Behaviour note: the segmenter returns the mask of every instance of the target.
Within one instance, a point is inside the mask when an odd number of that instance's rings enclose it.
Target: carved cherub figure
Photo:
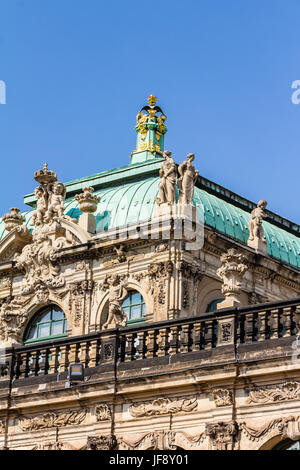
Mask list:
[[[54,216],[60,218],[63,216],[64,208],[64,202],[66,195],[66,188],[62,183],[56,182],[48,185],[48,192],[49,196],[47,216],[47,220],[51,220]]]
[[[35,211],[33,211],[32,219],[31,224],[32,226],[36,225],[40,225],[43,223],[44,217],[46,213],[47,207],[47,197],[45,188],[42,186],[40,186],[36,188],[34,192],[37,199],[37,207]]]
[[[263,200],[260,200],[258,204],[256,209],[252,210],[251,215],[251,219],[249,223],[249,227],[250,233],[249,240],[253,240],[256,238],[261,239],[259,240],[265,241],[264,235],[264,231],[262,226],[262,222],[267,216],[267,214],[263,211],[265,210],[267,205],[267,201]]]
[[[125,281],[121,280],[120,276],[115,274],[111,278],[109,288],[109,310],[108,317],[106,322],[103,326],[103,329],[112,328],[119,326],[126,326],[127,317],[126,316],[122,309],[122,304],[128,293],[128,292],[125,286]]]

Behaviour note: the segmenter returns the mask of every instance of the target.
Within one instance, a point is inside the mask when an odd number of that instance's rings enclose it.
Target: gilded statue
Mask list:
[[[265,243],[264,232],[262,225],[263,219],[267,218],[267,213],[266,215],[265,210],[267,205],[267,201],[263,200],[260,200],[257,206],[258,207],[251,211],[251,219],[249,223],[249,227],[250,233],[249,240],[252,241],[256,239],[259,239]]]
[[[194,154],[191,153],[187,155],[187,160],[184,161],[179,165],[178,170],[180,176],[177,181],[179,192],[179,204],[192,204],[194,192],[194,187],[198,177],[199,172],[195,168],[192,163],[195,157]]]
[[[159,189],[159,198],[155,196],[155,200],[158,205],[165,203],[172,205],[175,203],[175,186],[177,175],[176,165],[172,157],[172,152],[166,151],[162,154],[165,160],[161,167],[159,172],[160,178],[160,182],[158,187]]]

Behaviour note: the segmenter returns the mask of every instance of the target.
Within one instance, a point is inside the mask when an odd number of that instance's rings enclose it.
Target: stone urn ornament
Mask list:
[[[75,195],[75,199],[79,202],[79,208],[81,212],[88,213],[92,213],[96,211],[97,209],[97,204],[100,200],[101,199],[97,195],[93,194],[94,190],[94,188],[90,187],[84,187],[82,193]]]
[[[25,217],[20,213],[20,209],[15,207],[10,209],[10,213],[5,214],[2,218],[5,224],[5,228],[8,232],[9,231],[13,230],[15,227],[20,226],[25,222]]]
[[[96,233],[96,218],[93,213],[97,210],[97,203],[100,202],[100,197],[94,194],[94,188],[90,187],[85,187],[80,194],[75,195],[75,199],[79,204],[79,208],[82,213],[79,219],[79,225],[85,230],[90,233]]]

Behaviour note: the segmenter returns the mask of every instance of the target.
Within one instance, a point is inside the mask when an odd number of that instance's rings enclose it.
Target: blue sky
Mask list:
[[[0,149],[1,161],[0,210],[3,215],[12,205],[24,209],[23,196],[34,189],[33,172],[46,161],[63,182],[129,163],[129,154],[135,147],[135,117],[151,92],[158,97],[158,103],[167,115],[166,148],[171,150],[178,164],[190,151],[196,154],[195,164],[202,175],[252,200],[267,199],[269,209],[300,224],[299,184],[300,154],[300,105],[291,104],[292,82],[300,78],[300,4],[299,0],[176,0],[159,2],[86,0],[0,0],[0,79],[5,81],[7,88],[7,105],[0,105]]]

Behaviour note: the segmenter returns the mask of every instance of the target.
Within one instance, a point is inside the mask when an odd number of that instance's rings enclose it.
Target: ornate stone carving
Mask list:
[[[177,447],[175,443],[176,433],[172,431],[156,431],[149,433],[145,434],[139,438],[134,441],[131,441],[122,437],[119,440],[119,447],[125,450],[144,450],[148,449],[155,450],[176,450]]]
[[[249,305],[254,305],[259,303],[263,303],[264,302],[264,298],[260,295],[255,292],[252,292],[248,294],[248,301]]]
[[[96,211],[97,209],[97,205],[100,201],[100,197],[96,196],[98,195],[93,194],[94,190],[94,188],[90,187],[87,187],[83,188],[82,193],[78,194],[75,195],[75,199],[79,202],[79,207],[80,211],[88,213],[92,213]]]
[[[210,438],[212,442],[213,446],[216,450],[233,450],[234,444],[234,439],[238,432],[238,427],[236,421],[232,421],[228,423],[221,422],[215,423],[211,423],[206,425],[206,433]]]
[[[98,404],[97,406],[96,404],[95,410],[96,418],[98,422],[109,420],[111,419],[111,411],[110,407],[106,404]]]
[[[33,431],[55,427],[63,427],[69,425],[77,425],[81,424],[84,420],[87,414],[87,410],[84,409],[79,411],[70,411],[58,414],[54,412],[49,412],[44,414],[40,417],[36,417],[31,419],[20,420],[19,425],[23,431]]]
[[[219,388],[212,391],[212,396],[215,403],[216,407],[230,406],[233,404],[232,391],[227,389],[223,389]]]
[[[217,308],[223,308],[241,304],[239,298],[241,291],[242,279],[248,267],[247,258],[242,254],[238,252],[235,248],[230,248],[227,252],[222,254],[220,258],[222,265],[217,271],[218,276],[222,279],[223,283],[222,288],[222,292],[225,296],[225,300],[218,304]]]
[[[32,448],[32,450],[38,450],[36,451],[43,450],[41,451],[48,450],[52,451],[71,450],[76,450],[75,448],[68,443],[65,443],[60,441],[57,441],[53,442],[48,442],[40,444],[37,445]]]
[[[166,261],[168,262],[151,263],[149,266],[148,273],[149,279],[150,291],[154,297],[154,301],[159,304],[163,305],[165,303],[165,299],[166,295],[165,290],[167,279],[173,274],[174,268],[172,261]]]
[[[12,278],[10,277],[4,277],[0,278],[0,289],[6,288],[10,288],[12,284]]]
[[[175,400],[171,400],[167,398],[159,398],[150,402],[144,403],[140,405],[136,406],[132,405],[129,409],[130,414],[135,417],[153,416],[157,415],[170,414],[175,414],[181,412],[188,412],[195,411],[198,405],[197,398],[186,398]]]
[[[234,342],[234,320],[233,318],[229,319],[224,318],[218,320],[218,345],[226,345],[233,344]]]
[[[121,450],[175,450],[178,448],[191,449],[199,449],[199,448],[206,437],[205,433],[201,433],[194,436],[191,436],[184,432],[168,431],[159,431],[149,432],[138,436],[134,439],[122,436],[118,438],[118,448]]]
[[[121,263],[125,262],[126,260],[126,254],[125,246],[122,244],[118,245],[117,244],[114,248],[115,254],[116,252],[118,262]]]
[[[5,431],[5,422],[2,420],[0,420],[0,435],[4,433]]]
[[[57,258],[56,251],[72,244],[71,240],[67,239],[65,230],[61,224],[62,218],[71,219],[63,215],[65,194],[66,190],[64,184],[56,182],[56,174],[48,170],[46,163],[44,169],[35,173],[35,179],[42,184],[36,189],[37,201],[37,208],[32,217],[32,225],[37,225],[32,234],[32,243],[24,247],[21,254],[15,256],[16,267],[25,271],[25,276],[22,285],[21,293],[25,295],[33,293],[37,288],[42,287],[53,289],[59,288],[63,286],[65,282],[60,275],[60,267],[55,264]]]
[[[295,400],[300,399],[300,384],[297,382],[287,382],[283,384],[275,387],[269,387],[261,388],[250,391],[248,401],[248,403],[260,403],[277,402],[291,400]]]
[[[160,243],[156,246],[155,247],[155,253],[159,253],[167,251],[169,248],[169,244],[167,243]]]
[[[179,204],[193,204],[194,187],[198,177],[199,172],[195,170],[195,169],[192,163],[195,157],[194,154],[191,153],[187,155],[187,159],[180,164],[178,168],[178,172],[180,176],[177,182],[178,187],[179,191]]]
[[[190,264],[184,261],[181,261],[179,265],[179,270],[186,279],[191,279],[195,281],[201,281],[203,277],[203,273],[200,267]]]
[[[272,430],[276,427],[280,435],[286,436],[288,432],[289,423],[294,423],[292,422],[298,421],[299,417],[289,416],[290,417],[278,418],[274,419],[269,422],[265,425],[257,429],[248,426],[243,422],[239,424],[240,428],[250,440],[254,441],[258,441],[263,438]]]
[[[21,343],[22,341],[21,333],[26,322],[28,313],[25,307],[30,300],[19,296],[13,298],[11,297],[7,298],[3,303],[0,309],[0,341],[4,342],[6,346],[10,346],[15,343]]]
[[[93,291],[94,284],[94,280],[84,280],[82,281],[76,281],[69,285],[71,295],[69,299],[69,307],[72,312],[73,310],[74,324],[75,328],[80,326],[80,322],[83,316],[83,310],[85,297],[85,293]]]
[[[123,302],[126,297],[128,292],[125,286],[127,284],[122,280],[119,275],[111,275],[109,283],[108,278],[106,281],[109,285],[109,310],[108,317],[106,322],[103,326],[103,329],[114,328],[118,326],[126,326],[127,318],[125,312],[123,312],[122,307]]]
[[[86,450],[111,450],[115,449],[117,445],[117,441],[115,436],[111,434],[110,435],[90,436],[88,438],[87,443]]]
[[[167,203],[167,204],[171,205],[175,204],[175,186],[177,175],[176,165],[172,157],[172,152],[166,150],[163,154],[165,160],[160,169],[159,176],[160,174],[159,193],[159,198],[155,196],[155,200],[158,205]]]
[[[251,215],[251,219],[249,223],[249,227],[250,233],[247,245],[253,248],[257,251],[261,251],[265,253],[267,252],[266,241],[264,236],[264,232],[262,224],[263,220],[268,216],[265,212],[265,209],[267,205],[267,201],[261,200],[258,204],[256,209],[252,210]]]

